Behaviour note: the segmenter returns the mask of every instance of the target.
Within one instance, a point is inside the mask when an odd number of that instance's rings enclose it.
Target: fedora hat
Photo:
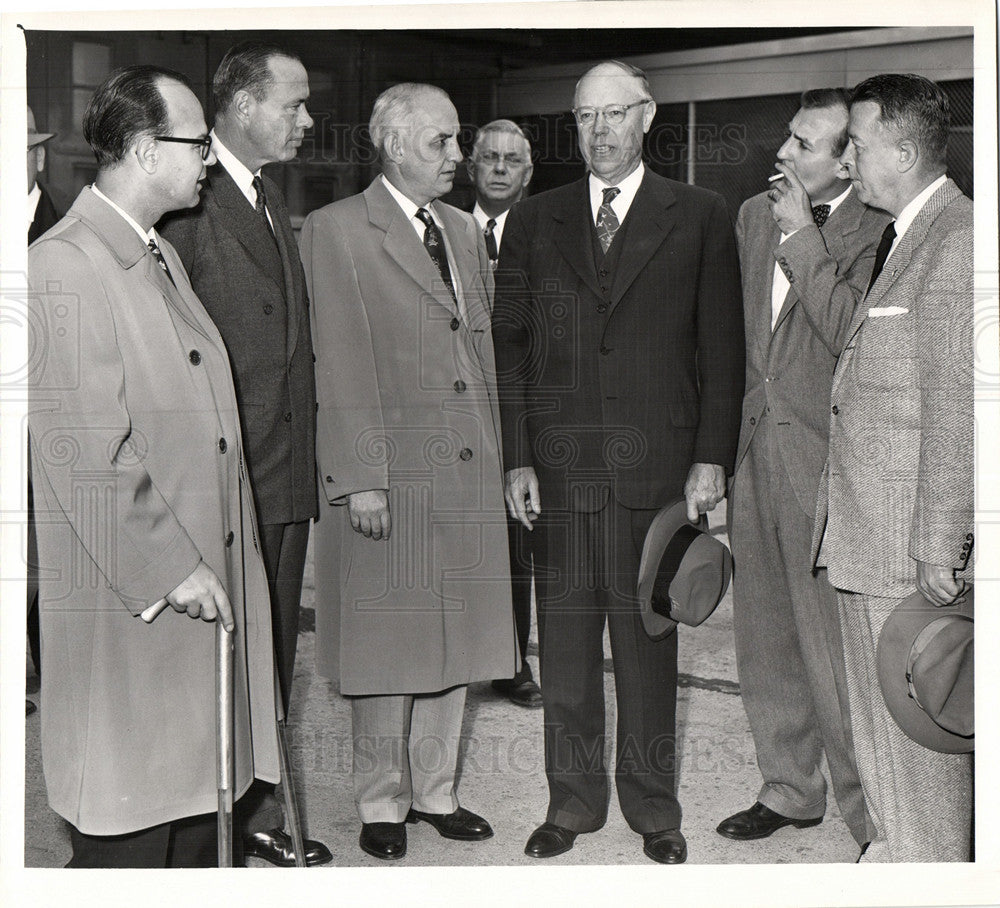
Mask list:
[[[971,585],[964,594],[965,602],[937,608],[918,592],[899,603],[886,621],[879,636],[877,651],[877,667],[880,686],[889,712],[902,730],[913,740],[931,750],[944,753],[960,753],[974,751],[974,701],[973,678],[974,594]]]
[[[42,133],[37,131],[35,118],[32,110],[30,106],[27,107],[27,147],[30,148],[47,141],[55,135],[54,133]]]
[[[678,622],[693,626],[701,624],[714,610],[725,594],[732,575],[732,557],[728,547],[707,532],[707,520],[702,516],[699,526],[691,525],[686,516],[686,501],[682,499],[660,510],[654,518],[645,537],[640,563],[637,590],[641,616],[646,633],[655,641],[664,638],[675,630]]]

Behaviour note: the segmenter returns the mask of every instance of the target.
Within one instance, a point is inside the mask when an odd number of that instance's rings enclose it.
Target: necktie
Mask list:
[[[894,240],[896,235],[893,221],[886,226],[877,250],[871,278],[867,289],[870,291],[881,272],[887,259]]]
[[[491,218],[487,222],[484,232],[485,243],[488,256],[491,264],[495,265],[498,259],[498,249],[494,233],[494,229],[496,225],[496,220]]]
[[[253,176],[252,185],[256,193],[255,211],[262,220],[269,233],[274,238],[273,229],[267,215],[265,190],[262,179],[259,175]]]
[[[166,262],[155,240],[150,239],[148,243],[148,247],[157,262],[172,284],[176,286]]]
[[[423,242],[431,258],[435,263],[442,278],[455,299],[455,294],[442,235],[440,230],[425,208],[419,208],[415,215],[425,224]]]
[[[831,206],[828,204],[820,204],[818,205],[812,206],[812,214],[816,226],[821,228],[826,223],[831,211]]]
[[[616,186],[603,189],[603,201],[598,210],[596,222],[597,233],[604,253],[607,252],[620,225],[618,218],[611,207],[611,203],[621,191]]]

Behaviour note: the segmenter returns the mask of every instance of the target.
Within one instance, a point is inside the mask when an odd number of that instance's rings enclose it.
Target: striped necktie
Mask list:
[[[597,232],[603,251],[607,252],[620,225],[618,218],[611,206],[611,202],[620,194],[620,189],[616,187],[603,188],[603,201],[598,210],[596,221]]]

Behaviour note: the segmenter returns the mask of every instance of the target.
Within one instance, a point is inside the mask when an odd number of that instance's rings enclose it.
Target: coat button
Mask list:
[[[457,317],[453,317],[450,322],[450,327],[452,331],[456,331],[459,329],[460,325],[459,319]]]
[[[268,315],[272,314],[274,308],[272,304],[266,304],[263,308],[264,313]]]
[[[327,475],[325,477],[325,481],[328,483],[333,483],[334,481],[332,477],[333,476]]]
[[[471,449],[468,448],[464,448],[460,451],[459,456],[462,461],[468,461],[472,459],[473,453]]]
[[[607,347],[603,345],[599,348],[600,355],[607,355],[611,352],[610,348]]]
[[[453,386],[455,391],[458,393],[462,393],[466,391],[467,387],[466,383],[460,379],[455,381]]]
[[[838,415],[839,413],[839,408],[837,405],[833,405],[831,409],[832,414],[834,415]]]
[[[971,541],[975,538],[973,533],[967,533],[965,539]]]
[[[609,273],[607,269],[602,268],[598,272],[599,276],[602,277],[606,277]]]
[[[223,436],[219,441],[219,448],[220,452],[225,453],[228,447],[226,439]]]
[[[749,422],[750,425],[753,426],[757,423],[755,417],[750,417]]]
[[[606,312],[608,308],[606,304],[601,303],[596,306],[597,312],[602,314]]]
[[[231,547],[234,541],[235,536],[232,530],[225,537],[225,547]]]
[[[201,363],[201,353],[197,350],[191,350],[189,353],[189,360],[192,364],[196,366]]]
[[[292,414],[289,410],[289,412],[284,413],[283,418],[285,422],[290,422],[292,419]]]

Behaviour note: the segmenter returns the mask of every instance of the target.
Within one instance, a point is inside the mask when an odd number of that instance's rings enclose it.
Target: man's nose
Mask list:
[[[842,165],[849,168],[853,168],[855,164],[854,148],[853,143],[849,141],[840,157],[839,162]]]
[[[790,156],[791,144],[792,141],[790,137],[778,150],[777,155],[778,160],[784,162],[788,160]]]

